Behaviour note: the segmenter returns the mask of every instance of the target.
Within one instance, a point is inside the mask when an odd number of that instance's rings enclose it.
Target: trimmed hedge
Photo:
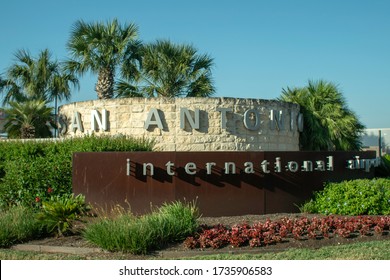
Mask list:
[[[127,151],[150,151],[152,148],[152,143],[144,140],[139,140],[124,136],[111,137],[107,136],[98,137],[96,136],[88,136],[81,138],[74,138],[61,141],[8,141],[0,142],[0,208],[7,208],[13,205],[40,206],[41,202],[54,195],[72,194],[72,156],[73,152]]]
[[[322,191],[316,192],[314,198],[299,208],[302,212],[315,213],[319,213],[329,215],[333,214],[350,215],[390,215],[390,178],[378,178],[373,180],[364,179],[345,181],[338,183],[327,183]]]

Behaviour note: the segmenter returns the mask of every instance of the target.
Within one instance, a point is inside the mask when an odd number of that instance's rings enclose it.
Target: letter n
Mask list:
[[[200,128],[199,113],[199,109],[195,109],[194,113],[195,115],[193,119],[188,109],[186,108],[180,108],[180,128],[183,129],[185,128],[185,119],[187,119],[192,129],[198,129]]]
[[[108,129],[107,112],[108,111],[104,109],[103,108],[101,116],[97,110],[92,110],[91,113],[91,129],[92,131],[96,131],[97,130],[96,125],[97,125],[99,130],[102,131],[107,131]]]

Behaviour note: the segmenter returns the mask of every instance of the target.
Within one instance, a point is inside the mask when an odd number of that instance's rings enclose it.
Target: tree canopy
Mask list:
[[[141,53],[142,59],[140,70],[140,75],[135,85],[122,80],[118,87],[118,97],[134,96],[157,97],[207,97],[213,95],[215,91],[211,74],[211,70],[213,66],[213,59],[206,55],[199,54],[196,48],[191,45],[185,44],[175,44],[167,40],[158,40],[154,43],[151,43],[143,46]]]
[[[356,114],[348,108],[347,104],[343,95],[336,85],[330,82],[321,80],[317,81],[309,81],[307,86],[300,88],[292,88],[282,89],[281,100],[299,104],[304,117],[304,130],[300,136],[300,142],[302,150],[357,150],[361,149],[360,134],[365,127],[359,120]]]
[[[67,62],[67,68],[70,72],[81,75],[89,71],[98,75],[98,79],[95,88],[99,99],[107,99],[114,97],[114,82],[116,71],[119,69],[122,74],[124,68],[128,76],[137,75],[137,62],[139,58],[138,50],[141,44],[137,39],[138,35],[138,27],[134,24],[128,24],[122,25],[115,19],[106,23],[102,22],[87,23],[79,19],[73,26],[70,38],[67,45],[71,57]]]

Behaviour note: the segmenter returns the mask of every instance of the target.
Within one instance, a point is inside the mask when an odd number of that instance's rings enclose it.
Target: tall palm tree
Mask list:
[[[139,58],[138,49],[141,43],[136,40],[138,31],[137,25],[132,24],[120,25],[117,18],[105,24],[101,22],[91,23],[87,23],[81,20],[77,21],[74,25],[67,46],[72,57],[67,63],[67,69],[74,73],[82,75],[89,71],[98,75],[98,79],[95,88],[99,99],[105,99],[112,98],[114,93],[114,82],[116,71],[119,68],[122,73],[123,68],[127,68],[127,75],[133,76],[137,74],[137,62]]]
[[[136,96],[157,97],[155,96],[172,97],[207,97],[212,95],[215,91],[211,75],[211,69],[213,65],[213,59],[206,55],[199,55],[193,46],[184,44],[174,44],[167,40],[158,40],[157,42],[143,46],[142,55],[141,73],[138,85],[133,85],[124,81],[118,84],[118,97]]]
[[[37,100],[54,101],[55,119],[57,118],[57,103],[63,99],[69,100],[71,96],[71,87],[77,88],[79,85],[79,81],[73,74],[66,71],[61,63],[54,59],[47,48],[39,53],[37,58],[32,57],[28,51],[24,50],[18,50],[15,54],[16,62],[7,69],[6,78],[0,82],[0,92],[4,92],[3,106],[12,101],[23,102],[30,100]]]
[[[281,100],[299,104],[304,117],[304,130],[301,134],[300,141],[303,150],[358,150],[361,148],[360,135],[364,130],[364,126],[358,119],[355,113],[349,109],[343,96],[337,86],[332,83],[321,80],[317,81],[309,81],[308,86],[301,88],[288,88],[282,90]]]
[[[26,100],[21,102],[9,101],[9,107],[5,109],[7,115],[7,119],[4,125],[4,127],[10,138],[20,138],[24,139],[37,138],[45,138],[51,136],[51,128],[55,128],[55,125],[52,113],[52,108],[47,106],[47,101],[41,100]]]

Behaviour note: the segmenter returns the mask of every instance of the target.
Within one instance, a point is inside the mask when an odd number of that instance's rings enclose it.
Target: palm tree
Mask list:
[[[155,97],[159,96],[168,97],[207,97],[213,95],[215,90],[211,76],[211,69],[213,65],[213,59],[206,55],[199,55],[193,46],[184,44],[180,45],[174,44],[167,40],[161,40],[143,47],[142,52],[142,59],[140,81],[138,85],[133,85],[122,80],[118,85],[118,97],[138,96]]]
[[[349,109],[343,96],[337,87],[332,83],[321,80],[316,82],[310,80],[307,86],[303,88],[283,89],[280,99],[282,100],[299,104],[304,117],[304,130],[300,136],[300,142],[303,150],[358,150],[361,148],[360,135],[364,130],[364,126],[358,119],[355,113]]]
[[[20,138],[24,139],[37,138],[44,138],[52,136],[51,130],[55,125],[52,113],[52,108],[47,106],[47,101],[41,100],[27,100],[20,102],[10,101],[9,104],[10,107],[5,109],[7,115],[7,119],[4,125],[4,127],[10,138]]]
[[[128,77],[130,72],[134,71],[130,76],[136,75],[137,63],[139,58],[138,53],[140,42],[136,40],[138,29],[134,24],[129,24],[122,26],[118,23],[117,19],[105,24],[101,22],[93,23],[86,23],[80,20],[75,23],[72,30],[70,39],[67,46],[72,57],[67,63],[67,68],[70,72],[82,75],[88,71],[99,75],[95,88],[99,99],[105,99],[112,98],[114,93],[114,79],[118,67],[123,73],[123,69],[126,68]]]
[[[35,60],[27,50],[20,50],[15,53],[16,62],[8,68],[6,75],[6,79],[2,80],[0,84],[0,92],[2,91],[6,94],[3,98],[3,106],[12,101],[23,102],[30,100],[37,100],[54,101],[55,119],[57,118],[57,103],[63,99],[69,100],[71,96],[71,87],[79,87],[79,81],[72,73],[66,72],[61,63],[52,59],[49,49],[42,50]]]
[[[35,60],[27,50],[18,50],[15,54],[16,62],[7,69],[6,77],[0,84],[0,90],[4,92],[3,106],[11,101],[40,100],[56,101],[64,99],[69,100],[71,96],[71,86],[78,87],[78,79],[73,75],[66,72],[58,61],[51,58],[50,50],[46,49],[41,51]]]

